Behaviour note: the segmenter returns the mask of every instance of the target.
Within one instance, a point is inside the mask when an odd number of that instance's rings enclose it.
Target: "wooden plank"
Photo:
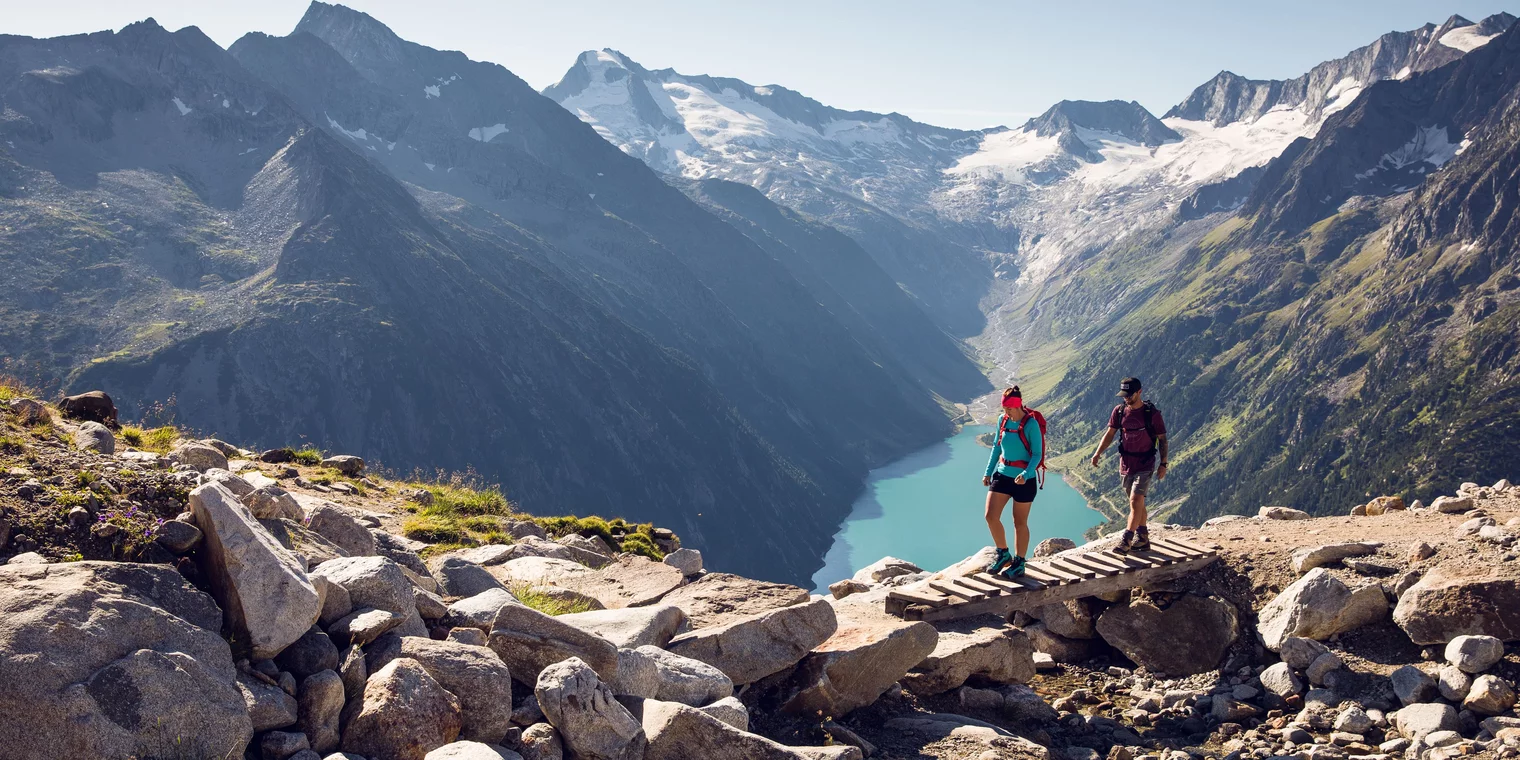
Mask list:
[[[1113,557],[1100,552],[1093,552],[1084,555],[1084,559],[1090,563],[1106,569],[1109,574],[1127,572],[1131,569],[1130,565]]]
[[[888,598],[912,604],[920,604],[932,607],[943,607],[949,605],[949,600],[942,596],[932,595],[914,591],[898,589],[888,592]]]
[[[1064,576],[1058,575],[1041,566],[1029,564],[1026,570],[1026,575],[1047,585],[1053,585],[1067,582]]]
[[[1002,587],[976,576],[963,576],[954,578],[957,583],[993,596],[1007,590]]]
[[[1054,566],[1048,560],[1038,564],[1030,563],[1027,566],[1028,570],[1025,572],[1032,572],[1041,573],[1055,577],[1059,582],[1066,583],[1072,583],[1081,581],[1084,577],[1071,572],[1066,571]]]
[[[1143,552],[1138,552],[1132,551],[1129,555],[1148,560],[1157,564],[1168,565],[1175,564],[1181,560],[1168,554],[1152,550],[1148,550]]]
[[[1145,558],[1124,554],[1119,554],[1111,549],[1107,549],[1102,552],[1103,556],[1113,561],[1125,563],[1129,567],[1137,569],[1142,569],[1160,566],[1160,563]]]
[[[1111,575],[1117,572],[1113,569],[1080,555],[1071,555],[1063,558],[1064,562],[1092,571],[1099,577]]]
[[[1144,587],[1168,581],[1188,574],[1217,561],[1217,557],[1207,557],[1140,569],[1132,572],[1088,580],[1078,583],[1055,585],[971,601],[959,602],[934,608],[919,606],[908,607],[904,615],[905,619],[927,621],[957,619],[980,614],[994,614],[1005,615],[1018,610],[1031,610],[1047,604],[1078,598],[1095,596],[1136,587]]]
[[[1217,553],[1217,550],[1211,549],[1190,541],[1178,537],[1168,536],[1166,539],[1169,543],[1173,543],[1192,550],[1201,554],[1213,555]]]
[[[1015,593],[1025,590],[1025,586],[1014,581],[1000,576],[993,576],[985,573],[981,573],[976,576],[976,579],[989,585],[992,585],[1000,589],[1005,593]]]
[[[1152,551],[1171,557],[1175,560],[1179,561],[1183,561],[1194,558],[1185,551],[1169,545],[1165,543],[1156,544],[1153,540],[1152,545]]]
[[[1075,575],[1083,579],[1091,579],[1097,577],[1097,572],[1069,562],[1065,558],[1057,559],[1052,558],[1049,562],[1049,566],[1060,570],[1069,574]]]
[[[1013,582],[1023,586],[1029,590],[1037,590],[1045,588],[1047,584],[1029,576],[1027,572],[1010,580]]]
[[[1178,557],[1190,559],[1199,557],[1204,555],[1199,553],[1177,545],[1169,541],[1152,539],[1152,546],[1161,551]]]
[[[928,586],[947,595],[964,599],[967,601],[980,601],[988,597],[984,594],[964,587],[960,587],[952,583],[945,581],[934,581],[932,580],[928,582]]]

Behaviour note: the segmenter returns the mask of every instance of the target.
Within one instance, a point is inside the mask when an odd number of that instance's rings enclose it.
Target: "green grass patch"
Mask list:
[[[180,437],[180,431],[173,426],[165,426],[148,429],[137,426],[126,425],[121,428],[120,435],[127,444],[138,449],[162,455],[168,454]]]
[[[312,445],[309,444],[292,452],[296,462],[303,465],[312,466],[320,465],[323,458],[322,453]]]
[[[516,583],[509,586],[509,591],[520,601],[527,606],[550,616],[554,616],[591,611],[593,606],[588,602],[583,600],[571,601],[555,597],[524,583]]]
[[[17,456],[25,453],[28,448],[24,440],[15,436],[0,436],[0,455]]]
[[[595,516],[582,517],[563,516],[533,518],[552,538],[559,538],[573,533],[588,537],[598,536],[618,551],[640,554],[655,560],[662,560],[664,555],[658,548],[653,537],[653,525],[648,523],[632,524],[620,517],[609,520]]]
[[[453,548],[512,543],[513,539],[506,529],[508,521],[514,514],[511,504],[497,488],[474,485],[459,478],[449,482],[416,485],[433,493],[433,503],[425,506],[416,506],[412,514],[403,521],[402,531],[407,537],[432,543],[452,544]]]

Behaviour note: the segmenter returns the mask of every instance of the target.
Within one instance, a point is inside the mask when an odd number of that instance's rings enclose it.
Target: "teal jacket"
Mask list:
[[[985,474],[988,478],[997,472],[1007,477],[1016,477],[1022,473],[1027,480],[1034,480],[1037,474],[1036,469],[1042,458],[1043,442],[1039,425],[1032,419],[1028,419],[1023,431],[1028,439],[1031,451],[1026,451],[1017,433],[1018,423],[1007,421],[1008,429],[999,444],[996,429],[994,433],[994,442]],[[999,462],[1004,456],[1010,461],[1028,461],[1027,467],[1021,469],[1003,465]],[[1000,417],[1000,425],[1005,420]]]

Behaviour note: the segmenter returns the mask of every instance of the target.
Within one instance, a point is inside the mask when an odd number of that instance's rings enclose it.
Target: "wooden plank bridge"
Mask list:
[[[991,575],[979,570],[968,575],[932,578],[924,583],[887,593],[886,612],[910,620],[947,620],[992,613],[1004,615],[1019,610],[1027,611],[1046,604],[1108,593],[1167,581],[1193,572],[1218,559],[1216,551],[1179,538],[1151,536],[1151,550],[1123,554],[1115,553],[1111,547],[1071,550],[1052,557],[1028,561],[1026,574],[1014,579]]]

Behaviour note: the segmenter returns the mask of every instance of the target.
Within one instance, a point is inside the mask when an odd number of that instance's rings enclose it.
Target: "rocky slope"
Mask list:
[[[888,557],[833,585],[831,596],[704,569],[703,556],[657,528],[596,519],[524,519],[487,494],[443,482],[420,487],[373,473],[356,457],[274,450],[260,454],[228,444],[70,418],[9,388],[0,417],[0,613],[0,676],[0,758],[125,756],[386,759],[733,758],[737,760],[1104,758],[1393,758],[1520,757],[1520,718],[1514,713],[1520,642],[1520,490],[1503,481],[1486,488],[1470,483],[1426,506],[1387,496],[1346,507],[1349,515],[1315,519],[1287,506],[1213,520],[1201,528],[1155,527],[1219,549],[1220,560],[1174,582],[1015,613],[943,623],[906,622],[883,613],[884,594],[981,566],[985,552],[935,576]],[[1050,539],[1035,554],[1083,550],[1067,539]],[[431,540],[451,523],[450,544]]]
[[[159,403],[181,424],[270,447],[308,436],[405,470],[476,469],[489,480],[508,482],[527,510],[611,507],[677,527],[697,546],[735,546],[729,568],[794,581],[810,576],[868,467],[941,436],[950,428],[941,402],[980,394],[986,382],[959,344],[875,278],[849,291],[834,277],[783,262],[756,240],[781,233],[720,220],[502,68],[405,42],[367,15],[318,3],[289,37],[250,36],[224,52],[193,27],[171,33],[148,20],[113,32],[48,40],[0,38],[0,256],[10,274],[0,286],[0,343],[11,371],[51,388],[105,387],[127,402],[134,416]],[[858,256],[847,240],[819,238],[806,256]],[[801,541],[786,537],[788,524],[810,526]]]

